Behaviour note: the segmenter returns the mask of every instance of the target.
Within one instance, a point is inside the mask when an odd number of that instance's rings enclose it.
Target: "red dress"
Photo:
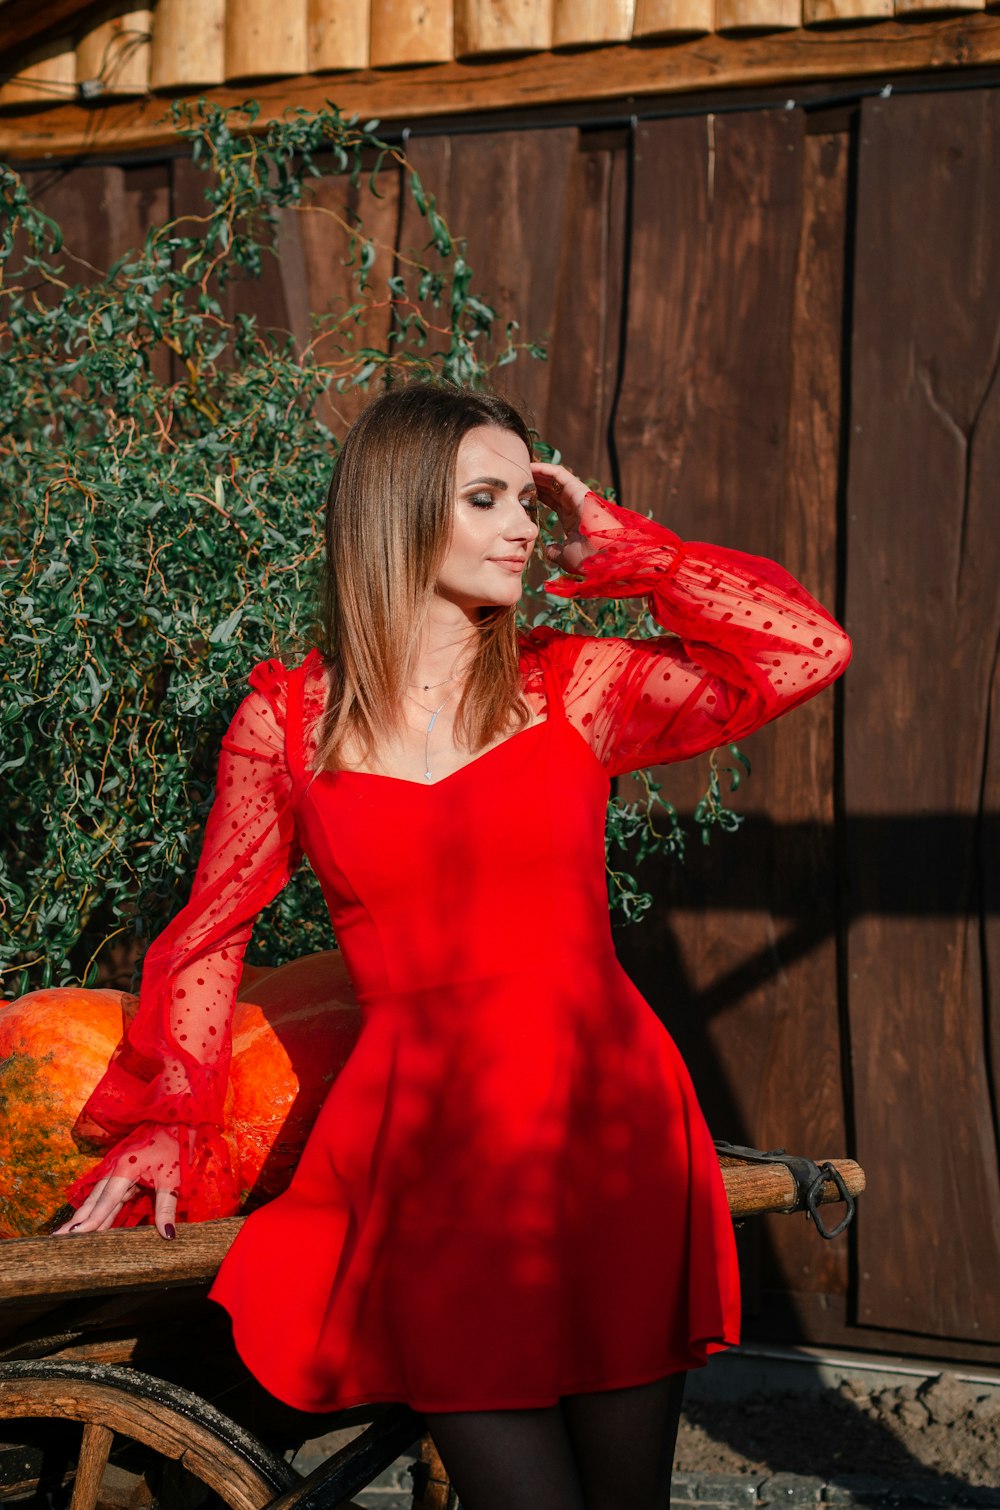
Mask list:
[[[325,693],[324,663],[316,650],[290,671],[275,659],[258,664],[223,743],[217,792],[190,901],[147,951],[138,1016],[85,1112],[121,1142],[68,1194],[77,1205],[101,1174],[126,1172],[148,1187],[180,1179],[180,1214],[191,1219],[232,1213],[237,1197],[221,1128],[232,1006],[253,921],[306,854],[319,879],[362,1012],[361,1035],[326,1099],[288,1190],[248,1217],[210,1292],[232,1315],[236,1346],[259,1381],[288,1404],[319,1411],[390,1399],[423,1410],[546,1407],[568,1393],[635,1384],[694,1366],[738,1339],[739,1288],[732,1227],[714,1148],[686,1069],[666,1028],[620,966],[613,946],[606,895],[604,830],[611,775],[688,756],[743,736],[827,686],[848,664],[850,642],[829,614],[775,563],[718,547],[683,543],[662,525],[588,494],[583,530],[597,546],[578,579],[557,578],[547,590],[566,596],[643,596],[667,635],[657,638],[588,637],[541,626],[522,634],[522,690],[543,718],[433,784],[359,772],[314,772],[310,764]],[[121,1213],[121,1225],[149,1215],[148,1195]]]

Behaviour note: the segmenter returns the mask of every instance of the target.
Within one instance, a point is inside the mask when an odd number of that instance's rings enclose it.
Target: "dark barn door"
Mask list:
[[[654,514],[682,534],[778,558],[848,623],[856,659],[839,686],[745,742],[754,770],[737,803],[746,820],[740,834],[690,846],[685,866],[648,863],[639,877],[657,899],[650,917],[616,933],[621,958],[686,1054],[715,1135],[822,1155],[856,1153],[871,1177],[851,1238],[824,1245],[802,1218],[773,1218],[742,1229],[748,1334],[1000,1360],[1000,1207],[997,1164],[998,1002],[998,544],[1000,440],[1000,94],[985,90],[865,101],[859,109],[725,111],[583,131],[570,126],[413,138],[410,155],[455,231],[465,237],[476,283],[526,340],[548,337],[548,362],[524,358],[498,371],[498,384],[525,398],[539,429],[584,476],[621,485],[623,503]],[[90,264],[105,265],[158,214],[197,212],[200,188],[187,162],[73,169],[31,175],[45,202]],[[261,320],[308,340],[310,315],[346,298],[345,276],[314,217],[297,215],[281,227],[280,258],[250,298]],[[427,237],[393,182],[364,211],[376,215],[382,265]],[[668,796],[687,810],[704,787],[706,763],[698,760],[660,773]],[[338,396],[330,421],[341,430],[363,400]],[[348,197],[334,181],[318,189],[331,208]]]

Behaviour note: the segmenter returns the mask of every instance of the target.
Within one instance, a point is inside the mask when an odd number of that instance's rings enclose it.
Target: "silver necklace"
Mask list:
[[[419,687],[423,690],[430,690],[445,684],[455,679],[455,674],[453,676],[438,683],[432,684],[407,684],[409,688]]]
[[[417,706],[422,708],[424,712],[429,712],[431,715],[425,735],[425,769],[424,774],[426,782],[432,781],[432,773],[429,767],[429,741],[430,735],[438,716],[452,694],[449,693],[439,707],[433,710],[426,708],[418,702]]]

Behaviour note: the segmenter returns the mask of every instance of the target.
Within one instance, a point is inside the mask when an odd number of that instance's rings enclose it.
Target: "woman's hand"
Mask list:
[[[126,1202],[138,1193],[138,1186],[126,1176],[111,1176],[98,1181],[87,1199],[67,1222],[52,1232],[53,1236],[82,1232],[103,1231],[110,1229]],[[177,1192],[161,1189],[155,1191],[155,1224],[162,1237],[170,1240],[176,1236],[175,1223],[177,1200]]]
[[[53,1231],[52,1236],[107,1230],[111,1228],[125,1204],[139,1193],[140,1187],[154,1194],[154,1223],[163,1238],[174,1238],[180,1178],[180,1127],[175,1124],[147,1124],[141,1124],[115,1147],[103,1165],[109,1172],[95,1183],[88,1196],[69,1220]],[[185,1126],[190,1158],[194,1156],[195,1128]]]
[[[579,574],[583,560],[597,549],[581,534],[580,525],[584,511],[584,502],[590,490],[577,476],[561,465],[541,462],[532,462],[532,473],[541,503],[546,507],[556,511],[565,534],[562,544],[552,543],[545,546],[543,554],[548,563],[568,572]]]

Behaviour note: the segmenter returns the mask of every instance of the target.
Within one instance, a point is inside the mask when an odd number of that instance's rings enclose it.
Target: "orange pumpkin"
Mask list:
[[[350,1053],[360,1028],[360,1015],[338,950],[297,959],[284,967],[245,967],[234,1014],[231,1083],[226,1096],[226,1135],[245,1197],[252,1192],[256,1203],[285,1189],[331,1081]],[[72,1136],[73,1124],[105,1068],[138,1004],[136,997],[118,990],[70,988],[42,989],[0,1006],[0,1155],[0,1238],[47,1232],[64,1201],[63,1189],[94,1164],[95,1153],[79,1151]]]
[[[330,1086],[352,1050],[360,1029],[360,1013],[339,951],[333,950],[302,957],[248,982],[244,971],[234,1016],[231,1072],[233,1111],[228,1131],[235,1141],[243,1199],[252,1193],[255,1204],[286,1189],[304,1144]]]
[[[63,1189],[94,1163],[94,1154],[81,1153],[72,1137],[73,1124],[121,1038],[124,1018],[134,1012],[135,997],[114,989],[47,988],[29,993],[0,1009],[0,1100],[4,1108],[0,1123],[0,1236],[7,1237],[47,1231],[56,1212],[65,1204]]]

